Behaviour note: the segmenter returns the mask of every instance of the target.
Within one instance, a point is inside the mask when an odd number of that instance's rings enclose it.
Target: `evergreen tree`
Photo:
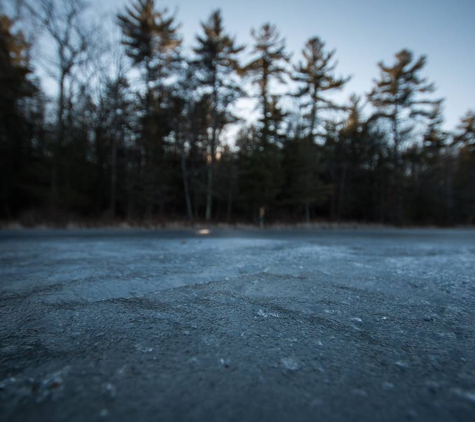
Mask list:
[[[279,102],[279,96],[271,92],[273,82],[285,83],[284,76],[288,74],[287,65],[291,57],[285,52],[285,39],[281,38],[275,26],[267,23],[258,29],[250,31],[254,41],[252,53],[255,57],[243,68],[242,73],[250,76],[252,83],[258,86],[259,107],[261,108],[260,126],[246,133],[247,141],[243,142],[244,138],[239,139],[241,154],[245,144],[246,152],[240,156],[245,159],[245,163],[241,168],[243,173],[240,177],[240,187],[247,186],[246,199],[248,204],[255,212],[259,209],[264,210],[270,206],[280,192],[283,179],[282,170],[282,157],[280,148],[283,140],[280,131],[283,118],[285,114]]]
[[[160,11],[155,10],[155,0],[138,0],[131,7],[127,7],[124,14],[118,14],[118,21],[124,37],[123,44],[126,49],[126,53],[131,59],[133,65],[141,70],[145,89],[145,98],[141,97],[143,114],[141,139],[146,168],[144,181],[146,209],[146,218],[152,218],[154,211],[154,206],[158,202],[162,214],[165,200],[165,168],[163,160],[165,137],[170,133],[169,117],[165,109],[165,103],[167,99],[167,87],[166,82],[174,73],[180,60],[179,48],[182,42],[174,16],[169,16],[167,8]]]
[[[262,127],[259,135],[263,146],[269,143],[270,109],[270,105],[272,97],[271,88],[271,82],[274,80],[284,84],[284,76],[288,74],[286,63],[290,61],[290,57],[285,50],[285,39],[280,37],[276,27],[266,22],[259,30],[252,29],[251,34],[254,39],[254,44],[252,52],[254,59],[243,68],[243,73],[250,75],[252,82],[258,86],[259,90],[259,98],[261,110],[261,119]]]
[[[315,201],[315,189],[320,187],[318,180],[315,186],[314,175],[317,163],[312,152],[312,145],[315,139],[320,124],[319,115],[322,111],[340,109],[334,102],[326,98],[326,94],[341,89],[349,79],[337,78],[333,73],[337,64],[332,62],[336,50],[325,52],[325,44],[317,36],[308,40],[302,52],[303,60],[295,66],[292,79],[299,84],[299,89],[295,96],[301,100],[301,105],[307,125],[308,142],[303,142],[307,149],[303,155],[307,162],[300,169],[306,173],[302,177],[303,186],[299,190],[305,198],[305,217],[308,224],[310,217],[310,204]]]
[[[418,116],[428,116],[428,110],[424,107],[434,103],[425,97],[421,98],[419,96],[434,92],[434,86],[428,83],[425,78],[421,78],[419,74],[426,64],[426,59],[423,55],[415,61],[412,53],[408,50],[402,50],[396,54],[396,62],[391,66],[387,66],[382,62],[378,63],[380,70],[380,79],[375,81],[376,85],[368,95],[369,100],[376,110],[376,114],[372,118],[382,118],[390,122],[392,134],[396,193],[396,222],[402,225],[404,217],[403,209],[401,147],[403,142],[409,137],[412,129],[412,120]]]
[[[122,42],[126,49],[127,56],[131,58],[132,64],[142,70],[146,93],[146,110],[150,115],[152,105],[156,101],[155,94],[159,95],[158,100],[159,106],[164,97],[165,81],[176,69],[175,63],[179,62],[179,50],[182,40],[178,32],[179,27],[175,22],[175,16],[169,16],[168,8],[159,11],[155,10],[155,0],[139,0],[130,7],[126,7],[125,14],[118,14],[118,21],[124,37]]]
[[[331,110],[340,109],[342,108],[326,97],[326,95],[335,91],[341,90],[350,78],[337,78],[333,73],[337,65],[332,61],[336,51],[325,51],[325,43],[321,41],[317,36],[308,40],[302,52],[303,60],[298,65],[294,67],[294,74],[291,78],[297,82],[300,87],[297,93],[295,94],[297,98],[301,99],[303,108],[306,112],[304,117],[308,120],[308,132],[310,139],[314,140],[319,123],[319,112],[326,110]]]
[[[235,39],[225,32],[220,9],[212,13],[207,22],[201,24],[203,35],[196,36],[197,46],[193,49],[197,57],[195,62],[201,77],[200,81],[202,85],[211,89],[212,108],[211,113],[211,136],[209,148],[210,157],[207,174],[206,211],[205,219],[210,221],[212,208],[213,182],[213,176],[216,158],[216,150],[219,144],[219,133],[223,130],[227,123],[234,121],[235,117],[230,114],[229,109],[241,95],[240,85],[235,77],[240,67],[238,59],[239,54],[245,47],[237,45]]]

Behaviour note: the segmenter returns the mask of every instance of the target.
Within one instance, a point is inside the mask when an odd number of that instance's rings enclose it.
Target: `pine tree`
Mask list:
[[[211,113],[211,136],[209,150],[210,157],[207,174],[206,210],[205,215],[206,220],[211,220],[213,186],[213,179],[216,156],[216,150],[219,144],[219,134],[229,122],[236,119],[230,114],[229,109],[241,95],[241,90],[236,75],[240,68],[238,55],[244,50],[244,46],[237,45],[235,39],[225,32],[220,9],[212,13],[207,22],[201,24],[203,35],[196,36],[197,46],[193,49],[197,57],[195,63],[201,76],[200,81],[203,86],[211,89],[212,108]]]
[[[319,116],[322,111],[340,109],[335,103],[327,98],[325,94],[342,89],[349,78],[337,78],[333,73],[336,67],[333,61],[335,50],[325,52],[325,44],[317,36],[308,40],[302,52],[303,60],[295,66],[292,79],[299,84],[299,89],[295,96],[301,100],[301,109],[308,124],[307,134],[309,142],[304,143],[308,151],[303,155],[309,162],[300,168],[306,173],[303,177],[303,189],[299,189],[305,197],[305,216],[307,224],[310,219],[310,206],[316,196],[315,190],[320,188],[320,183],[315,184],[314,171],[313,167],[317,166],[315,155],[311,153],[313,144],[320,124]]]
[[[118,14],[118,21],[124,37],[123,42],[128,56],[132,60],[132,64],[143,72],[142,76],[145,88],[145,98],[142,98],[143,119],[141,135],[145,158],[145,190],[146,214],[147,218],[152,218],[155,202],[159,202],[162,213],[165,197],[163,154],[164,150],[164,139],[170,131],[169,122],[169,117],[164,108],[167,97],[167,89],[166,82],[173,74],[180,60],[179,48],[182,40],[178,32],[179,27],[175,22],[175,17],[165,9],[159,11],[155,10],[155,0],[138,0],[131,7],[127,7],[124,14]]]
[[[285,50],[285,39],[281,38],[275,26],[267,23],[257,30],[253,29],[250,33],[254,39],[254,45],[252,53],[256,57],[243,68],[243,73],[250,75],[252,82],[258,86],[259,90],[259,100],[262,113],[261,118],[262,127],[259,135],[263,145],[269,144],[270,109],[270,105],[272,97],[270,90],[271,82],[275,80],[280,83],[284,83],[284,76],[288,74],[288,70],[286,64],[290,61],[290,57]]]
[[[247,132],[247,135],[239,140],[241,157],[245,157],[245,165],[241,167],[241,187],[245,185],[247,190],[245,197],[248,204],[255,213],[258,209],[262,211],[270,207],[281,190],[283,178],[281,146],[284,140],[280,132],[283,118],[285,114],[280,104],[280,96],[271,92],[272,82],[285,83],[285,77],[288,73],[287,64],[290,60],[290,56],[285,52],[285,39],[281,37],[274,25],[266,23],[257,30],[253,29],[251,32],[254,42],[252,53],[254,57],[242,70],[243,74],[249,76],[253,84],[257,85],[259,91],[258,95],[261,112],[259,126]],[[244,155],[244,145],[247,150]]]
[[[305,116],[308,121],[308,132],[310,139],[314,140],[319,123],[319,112],[327,110],[334,110],[342,108],[326,97],[326,94],[341,90],[350,78],[338,78],[333,74],[337,64],[332,61],[336,51],[325,52],[325,43],[321,41],[317,36],[308,40],[302,52],[303,60],[296,66],[294,66],[294,74],[292,78],[300,87],[295,96],[303,101],[301,106],[307,111]]]
[[[151,112],[154,93],[158,91],[159,95],[163,96],[164,84],[165,79],[171,75],[176,68],[172,66],[179,61],[179,50],[182,40],[178,32],[179,26],[175,22],[175,16],[169,16],[168,8],[159,11],[155,10],[155,0],[138,0],[130,7],[126,7],[125,14],[118,14],[118,21],[124,37],[122,42],[126,49],[127,56],[131,58],[133,65],[142,69],[144,73],[143,77],[147,94],[146,100],[147,112]],[[159,101],[164,99],[159,97]]]
[[[428,117],[428,112],[425,106],[431,105],[435,102],[419,96],[434,92],[434,85],[427,82],[425,78],[418,76],[426,63],[426,59],[423,55],[415,61],[412,53],[408,50],[402,50],[396,54],[396,62],[391,66],[387,66],[382,62],[378,63],[380,70],[380,79],[375,81],[376,85],[368,95],[369,100],[376,110],[374,119],[378,118],[385,119],[390,122],[392,131],[396,197],[396,222],[402,225],[404,217],[403,209],[401,147],[403,143],[409,136],[412,130],[412,120],[418,116]]]

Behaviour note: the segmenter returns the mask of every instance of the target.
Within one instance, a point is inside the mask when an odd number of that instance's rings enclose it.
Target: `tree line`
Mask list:
[[[216,9],[203,23],[187,54],[175,13],[157,7],[154,0],[133,0],[114,19],[121,40],[109,43],[91,17],[91,8],[82,0],[25,0],[0,13],[0,163],[1,193],[0,220],[18,219],[30,224],[86,219],[123,220],[138,222],[177,220],[227,222],[256,222],[263,212],[267,222],[353,221],[403,225],[412,224],[454,225],[475,223],[475,111],[468,111],[452,133],[443,129],[443,100],[436,97],[434,85],[424,77],[425,56],[418,57],[406,48],[396,53],[392,63],[378,63],[379,75],[369,93],[353,95],[344,103],[335,102],[333,94],[342,90],[350,78],[337,75],[335,54],[320,37],[311,37],[293,61],[276,26],[268,23],[251,31],[252,46],[241,45],[226,29],[221,11]],[[42,89],[38,72],[34,65],[42,60],[55,85],[55,95],[49,95]],[[242,98],[253,98],[257,120],[239,118],[237,105]],[[45,41],[49,54],[38,48],[38,33]]]

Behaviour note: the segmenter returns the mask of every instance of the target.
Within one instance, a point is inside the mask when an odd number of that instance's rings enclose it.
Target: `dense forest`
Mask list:
[[[113,19],[119,38],[112,43],[92,17],[94,11],[82,0],[23,0],[0,9],[0,221],[20,221],[28,225],[74,221],[126,221],[137,223],[176,221],[257,222],[264,212],[266,223],[284,222],[345,221],[402,225],[463,225],[475,223],[475,111],[468,111],[452,134],[443,129],[443,100],[437,97],[433,83],[424,77],[426,58],[405,49],[395,53],[392,63],[377,63],[379,75],[370,92],[352,96],[344,103],[336,103],[334,93],[341,91],[349,79],[338,74],[336,55],[319,36],[311,37],[298,53],[291,55],[279,30],[269,22],[251,31],[252,45],[242,45],[227,31],[222,13],[217,9],[207,18],[189,48],[185,48],[177,14],[157,7],[154,0],[133,0]],[[244,97],[253,102],[255,119],[243,119],[237,112],[237,105]],[[41,60],[55,86],[46,93],[37,65]]]

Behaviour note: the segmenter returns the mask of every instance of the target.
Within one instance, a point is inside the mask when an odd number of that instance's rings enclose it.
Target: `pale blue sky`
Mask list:
[[[475,0],[249,0],[188,0],[170,1],[157,0],[157,7],[178,8],[178,19],[181,23],[186,45],[190,45],[199,29],[199,23],[207,18],[213,9],[221,8],[226,26],[241,42],[250,43],[250,28],[259,26],[266,21],[276,24],[281,34],[286,37],[288,50],[293,53],[293,60],[297,59],[306,40],[312,36],[320,36],[326,43],[328,48],[337,50],[336,57],[339,63],[337,74],[353,76],[344,92],[346,97],[354,92],[361,95],[369,91],[374,78],[378,76],[377,62],[381,60],[391,64],[395,52],[407,47],[417,55],[428,55],[428,63],[423,74],[437,84],[437,96],[446,98],[445,109],[447,128],[452,129],[467,110],[475,108]],[[120,11],[130,0],[103,0],[98,8],[104,11]]]

